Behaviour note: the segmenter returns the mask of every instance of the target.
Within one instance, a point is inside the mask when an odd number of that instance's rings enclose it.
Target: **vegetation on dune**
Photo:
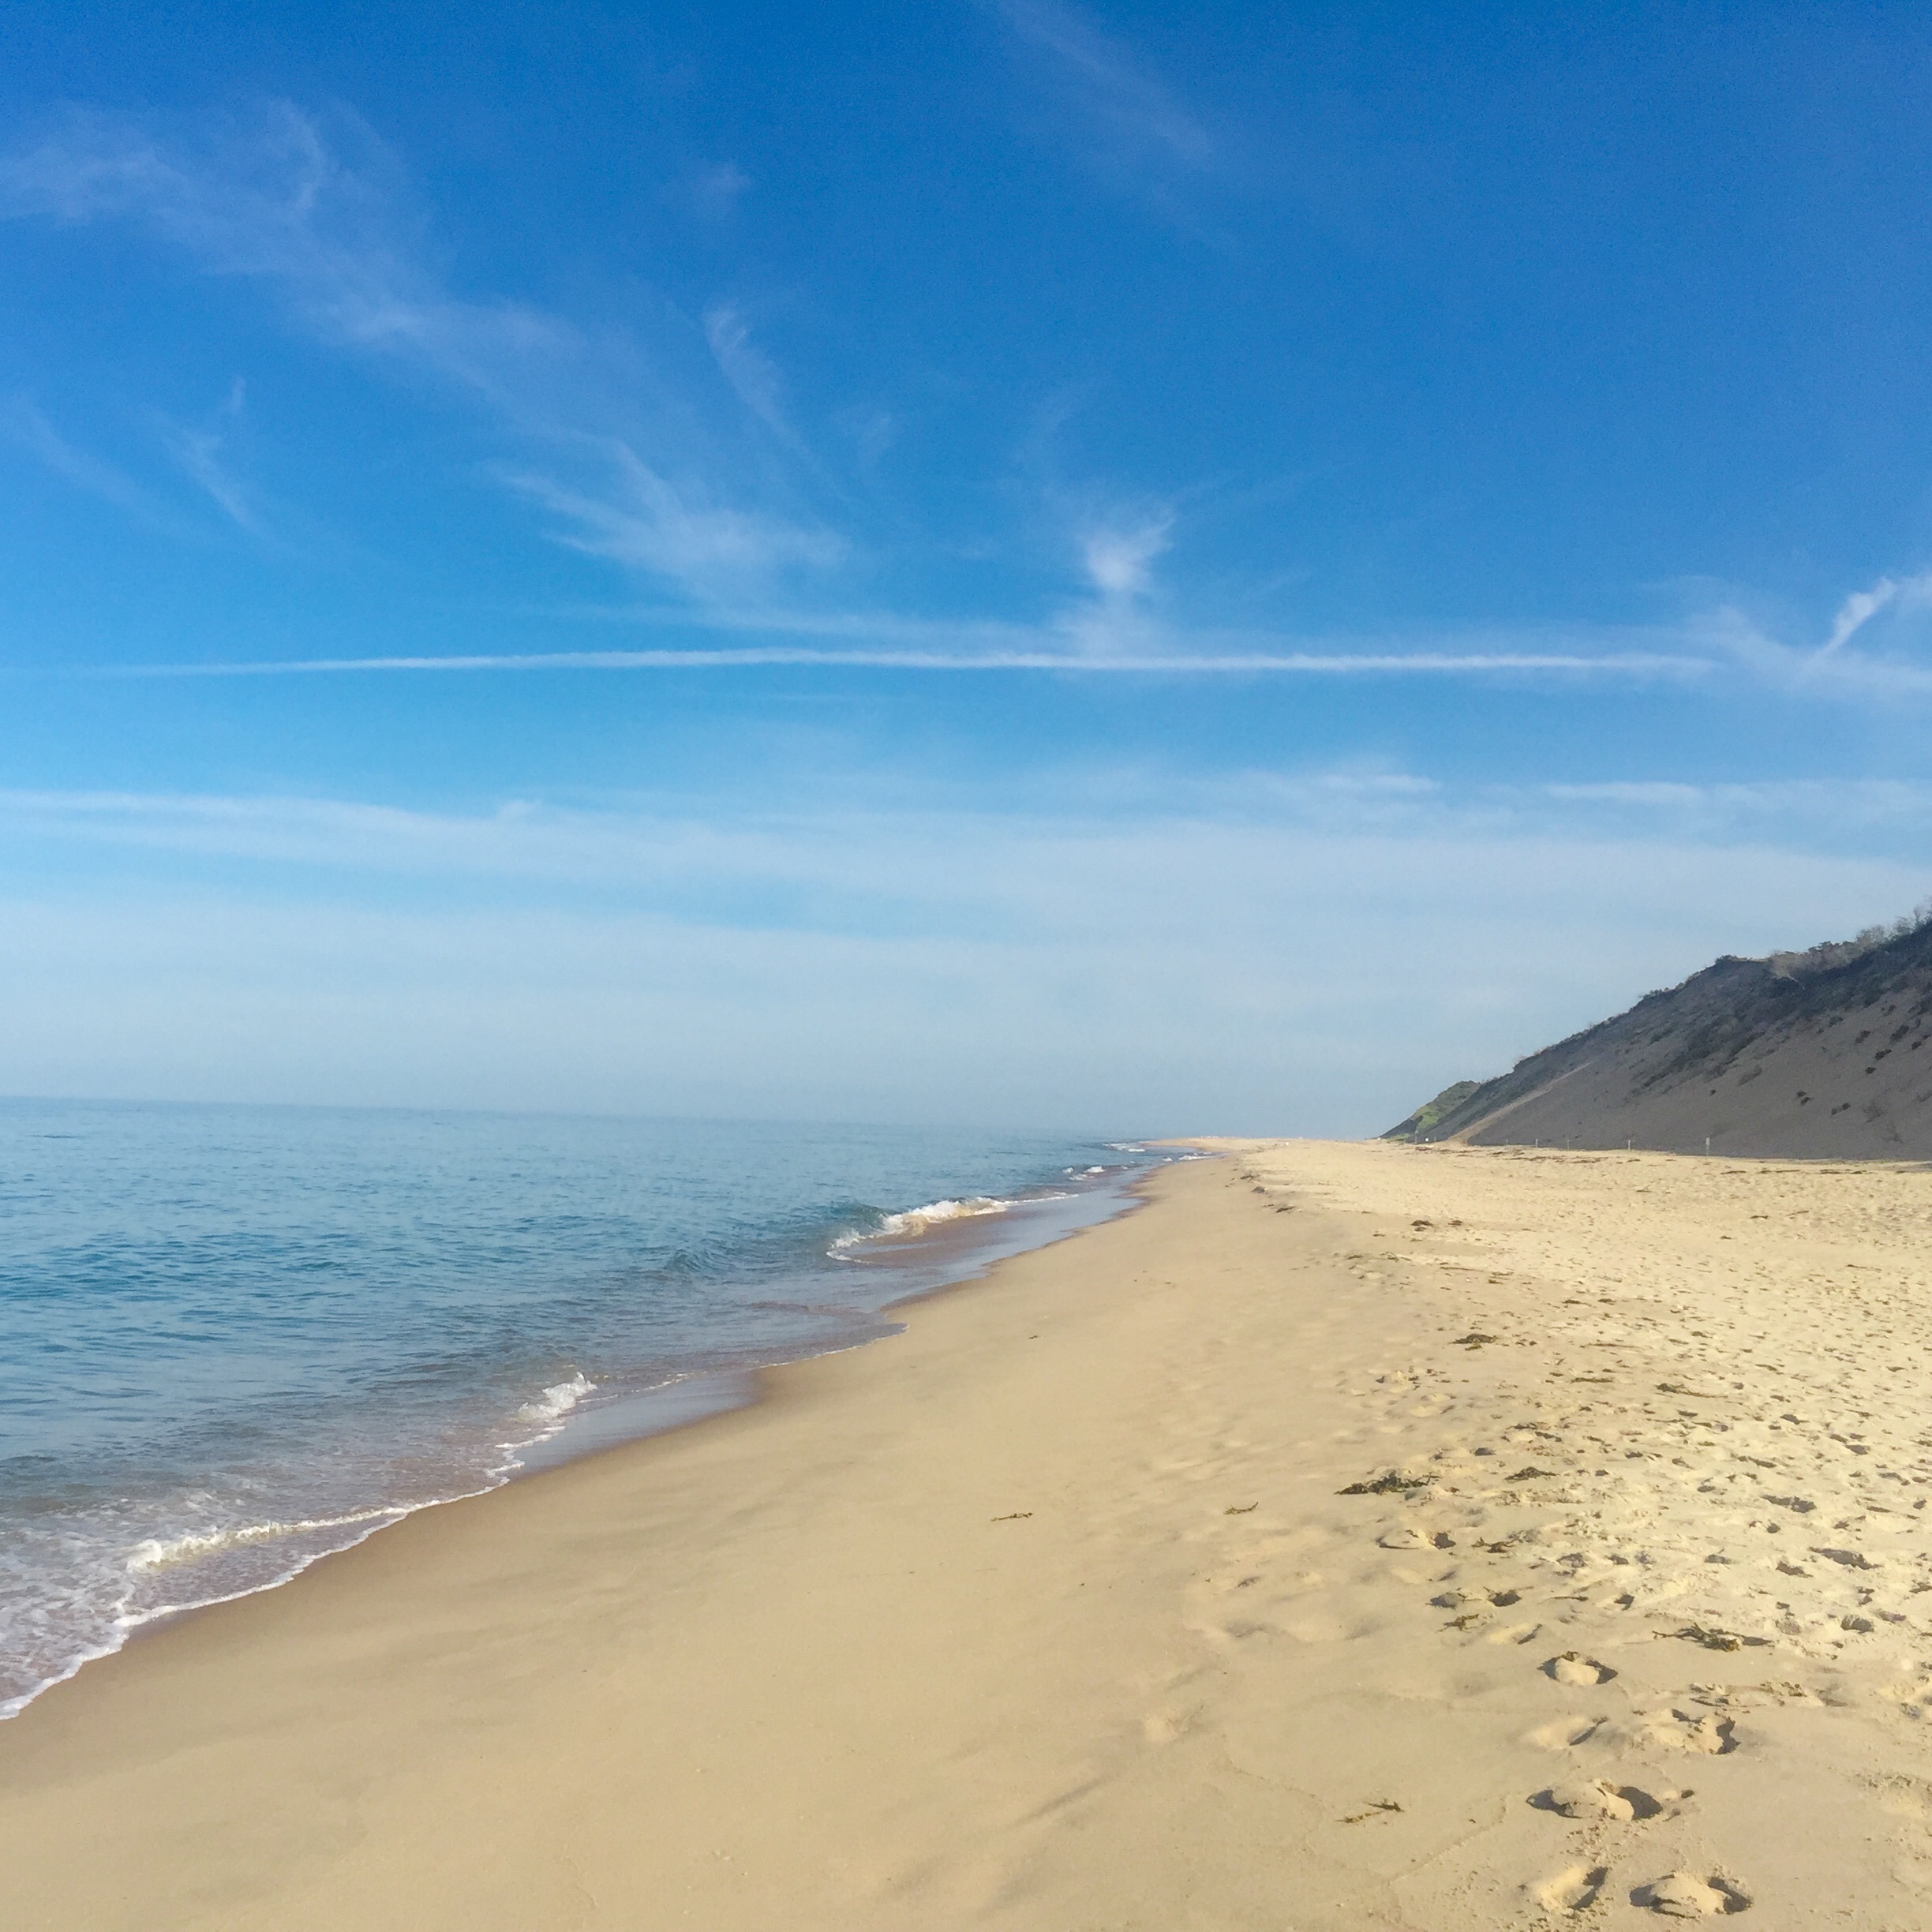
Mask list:
[[[1380,1137],[1392,1140],[1413,1140],[1425,1133],[1477,1090],[1481,1084],[1470,1079],[1455,1082]]]
[[[1765,962],[1778,978],[1801,977],[1849,964],[1880,947],[1932,926],[1932,900],[1928,900],[1889,924],[1877,924],[1863,930],[1849,941],[1823,942],[1802,952],[1777,952],[1768,956]]]

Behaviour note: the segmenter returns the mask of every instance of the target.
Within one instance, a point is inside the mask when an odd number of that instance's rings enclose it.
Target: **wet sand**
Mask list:
[[[275,1593],[198,1614],[88,1669],[0,1728],[0,1859],[9,1927],[414,1928],[718,1927],[1337,1928],[1637,1924],[1745,1911],[1765,1926],[1919,1925],[1932,1899],[1932,1567],[1922,1548],[1932,1452],[1932,1176],[1909,1170],[1307,1143],[1222,1143],[1230,1159],[1161,1171],[1149,1207],[912,1309],[904,1336],[767,1375],[764,1402],[411,1519]]]

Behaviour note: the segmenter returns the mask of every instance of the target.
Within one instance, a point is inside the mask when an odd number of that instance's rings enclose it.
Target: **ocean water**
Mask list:
[[[0,1101],[0,1716],[163,1614],[271,1586],[421,1507],[487,1488],[560,1455],[648,1431],[732,1400],[751,1369],[889,1333],[888,1303],[1120,1211],[1129,1180],[1156,1157],[1130,1145],[964,1132],[451,1114]]]

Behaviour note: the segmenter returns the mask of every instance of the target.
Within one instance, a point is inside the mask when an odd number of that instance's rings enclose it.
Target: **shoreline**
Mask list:
[[[1195,1144],[1233,1158],[1155,1169],[1145,1208],[912,1303],[895,1342],[771,1369],[760,1402],[409,1520],[283,1589],[197,1614],[60,1688],[0,1731],[0,1846],[19,1926],[522,1932],[675,1925],[895,1932],[906,1925],[1461,1932],[1754,1910],[1777,1927],[1915,1924],[1932,1890],[1932,1619],[1926,1518],[1932,1473],[1911,1362],[1932,1356],[1932,1176],[1723,1166],[1698,1159],[1231,1141]]]
[[[887,1325],[876,1332],[764,1360],[695,1368],[656,1385],[605,1402],[573,1403],[529,1440],[500,1446],[509,1460],[480,1471],[477,1487],[391,1507],[374,1502],[362,1507],[369,1526],[352,1540],[305,1556],[279,1576],[218,1596],[155,1610],[120,1626],[114,1642],[79,1655],[66,1670],[0,1709],[0,1732],[41,1698],[138,1644],[205,1613],[295,1586],[316,1568],[426,1512],[476,1502],[541,1475],[757,1406],[766,1398],[763,1379],[769,1372],[890,1340],[900,1331],[893,1312],[979,1282],[1006,1259],[1043,1251],[1142,1206],[1139,1181],[1167,1162],[1154,1159],[1140,1168],[1107,1175],[1099,1185],[1015,1198],[995,1213],[930,1221],[911,1234],[882,1234],[848,1237],[852,1252],[834,1256],[841,1266],[938,1278],[880,1302],[869,1313]],[[1101,1211],[1085,1219],[1074,1215],[1028,1240],[1025,1214],[1065,1203],[1099,1204]],[[866,1254],[866,1244],[882,1243],[877,1260]]]

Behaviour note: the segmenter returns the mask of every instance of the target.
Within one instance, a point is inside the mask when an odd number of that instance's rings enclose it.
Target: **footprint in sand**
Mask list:
[[[1385,1531],[1377,1539],[1378,1544],[1384,1549],[1398,1550],[1429,1547],[1431,1539],[1418,1529],[1405,1526],[1399,1526]]]
[[[1474,1589],[1453,1589],[1440,1593],[1429,1600],[1433,1607],[1456,1610],[1485,1610],[1490,1608],[1511,1606],[1520,1601],[1520,1593],[1508,1589],[1493,1591],[1477,1587]]]
[[[1534,1728],[1526,1735],[1524,1741],[1544,1750],[1564,1750],[1589,1740],[1608,1720],[1574,1715]]]
[[[1553,1912],[1580,1912],[1596,1904],[1608,1874],[1606,1866],[1587,1867],[1579,1865],[1571,1866],[1535,1889],[1535,1896],[1545,1910]]]
[[[1737,1748],[1732,1720],[1707,1712],[1698,1716],[1674,1707],[1646,1713],[1640,1720],[1642,1732],[1649,1741],[1676,1749],[1700,1754],[1726,1754]]]
[[[1493,1645],[1509,1644],[1526,1645],[1534,1642],[1541,1633],[1542,1626],[1540,1623],[1530,1622],[1498,1627],[1484,1632],[1484,1642]]]
[[[1922,1821],[1932,1817],[1932,1784],[1908,1776],[1879,1774],[1864,1777],[1859,1781],[1874,1792],[1879,1810],[1890,1817]]]
[[[1195,1728],[1198,1715],[1196,1710],[1157,1712],[1146,1716],[1142,1721],[1143,1735],[1148,1743],[1157,1745],[1173,1743]]]
[[[1608,1681],[1618,1675],[1615,1669],[1574,1650],[1547,1661],[1540,1668],[1557,1683],[1574,1687],[1593,1687]]]
[[[1665,1804],[1690,1795],[1687,1792],[1653,1795],[1634,1786],[1616,1786],[1601,1780],[1567,1781],[1534,1794],[1528,1801],[1533,1807],[1570,1818],[1595,1822],[1625,1822],[1653,1818],[1661,1814]]]
[[[1680,1870],[1635,1889],[1630,1896],[1632,1904],[1666,1915],[1684,1918],[1741,1912],[1749,1908],[1750,1899],[1735,1881],[1720,1874],[1702,1878]]]

